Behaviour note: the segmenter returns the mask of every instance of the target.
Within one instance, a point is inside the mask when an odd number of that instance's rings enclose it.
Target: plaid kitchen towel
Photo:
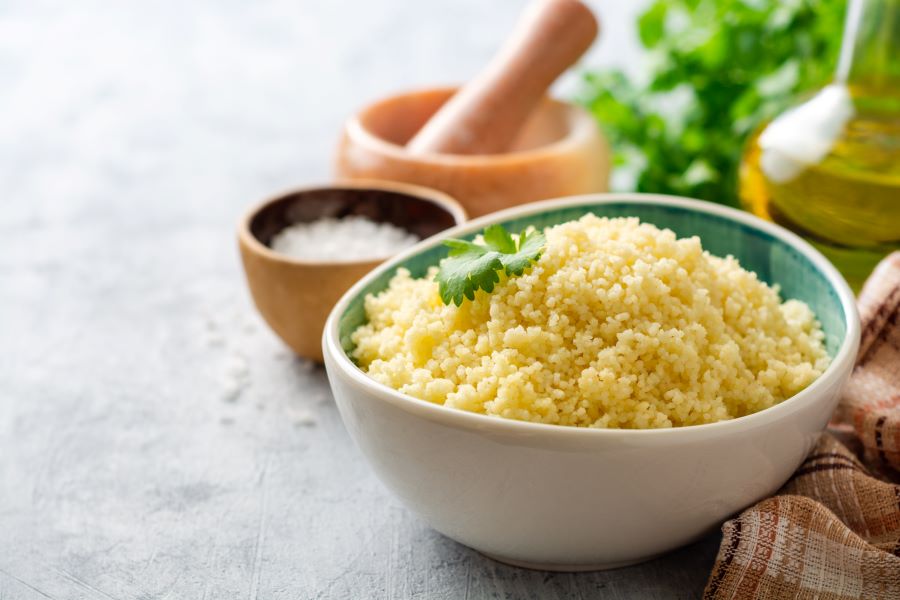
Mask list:
[[[900,599],[900,390],[900,251],[885,258],[868,280],[858,301],[862,324],[862,339],[856,366],[834,418],[834,424],[790,480],[775,496],[759,503],[723,525],[723,540],[703,600],[809,599],[836,600]]]

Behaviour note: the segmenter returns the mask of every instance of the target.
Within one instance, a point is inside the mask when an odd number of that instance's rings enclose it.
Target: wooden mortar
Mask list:
[[[453,196],[475,217],[522,203],[556,197],[604,191],[608,190],[609,152],[593,118],[580,107],[548,99],[545,94],[551,83],[586,51],[598,32],[597,22],[588,8],[579,0],[539,0],[529,7],[512,36],[482,73],[460,89],[443,88],[400,94],[366,107],[346,123],[336,158],[336,174],[342,178],[372,178],[410,182],[441,190]]]
[[[455,198],[473,218],[524,203],[566,196],[608,191],[610,158],[608,146],[592,116],[580,106],[546,98],[542,100],[506,153],[485,155],[427,154],[417,155],[408,151],[405,144],[456,90],[448,87],[402,93],[379,101],[365,108],[346,123],[340,140],[335,163],[336,177],[375,179],[407,182],[440,190]]]

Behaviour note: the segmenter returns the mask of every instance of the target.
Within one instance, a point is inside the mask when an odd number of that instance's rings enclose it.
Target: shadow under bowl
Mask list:
[[[804,240],[782,228],[736,210],[694,200],[643,194],[600,194],[532,204],[479,219],[418,244],[367,275],[339,301],[330,315],[323,338],[326,369],[338,407],[348,430],[384,483],[407,505],[440,532],[487,555],[512,564],[550,570],[603,569],[641,561],[698,539],[735,513],[775,492],[801,464],[830,418],[855,361],[860,331],[853,294],[837,270]],[[680,237],[699,235],[706,250],[718,256],[732,255],[767,283],[780,285],[782,297],[803,300],[813,309],[822,325],[832,365],[806,389],[777,405],[749,416],[711,424],[667,429],[627,430],[578,428],[523,422],[452,409],[408,396],[369,378],[350,358],[352,332],[365,321],[364,297],[383,290],[399,267],[419,277],[447,253],[441,242],[445,237],[471,238],[488,224],[500,223],[514,232],[529,226],[542,228],[576,219],[587,213],[610,217],[631,216],[672,230]]]

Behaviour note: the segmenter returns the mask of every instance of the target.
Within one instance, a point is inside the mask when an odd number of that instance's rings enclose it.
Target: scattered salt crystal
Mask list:
[[[317,424],[317,420],[313,413],[306,411],[299,411],[299,410],[295,412],[294,418],[294,422],[295,426],[302,427],[313,427]]]
[[[288,226],[273,237],[270,245],[274,251],[296,258],[311,260],[351,259],[350,260],[381,258],[387,257],[418,242],[418,237],[404,229],[389,223],[377,223],[360,216],[350,216],[340,219],[327,218],[308,223],[299,223]]]
[[[222,399],[228,403],[236,403],[243,392],[246,385],[246,381],[232,380],[223,380]]]
[[[244,390],[250,383],[250,370],[246,358],[239,354],[232,354],[228,358],[223,375],[221,380],[224,400],[231,403],[236,402]]]
[[[237,380],[242,380],[246,379],[249,373],[249,366],[246,359],[243,356],[236,354],[230,356],[226,368],[226,374]]]

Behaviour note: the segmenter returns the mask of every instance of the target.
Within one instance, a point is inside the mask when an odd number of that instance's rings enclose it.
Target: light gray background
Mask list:
[[[700,595],[717,547],[718,536],[641,566],[600,573],[551,574],[504,567],[435,533],[400,505],[376,480],[340,424],[322,369],[293,358],[256,316],[244,286],[234,242],[235,219],[251,202],[290,185],[328,180],[330,155],[342,120],[365,102],[398,89],[465,80],[484,63],[514,22],[522,2],[465,0],[110,2],[48,3],[28,0],[0,4],[0,598],[695,598]],[[596,2],[606,35],[586,62],[640,68],[632,21],[641,3]]]

